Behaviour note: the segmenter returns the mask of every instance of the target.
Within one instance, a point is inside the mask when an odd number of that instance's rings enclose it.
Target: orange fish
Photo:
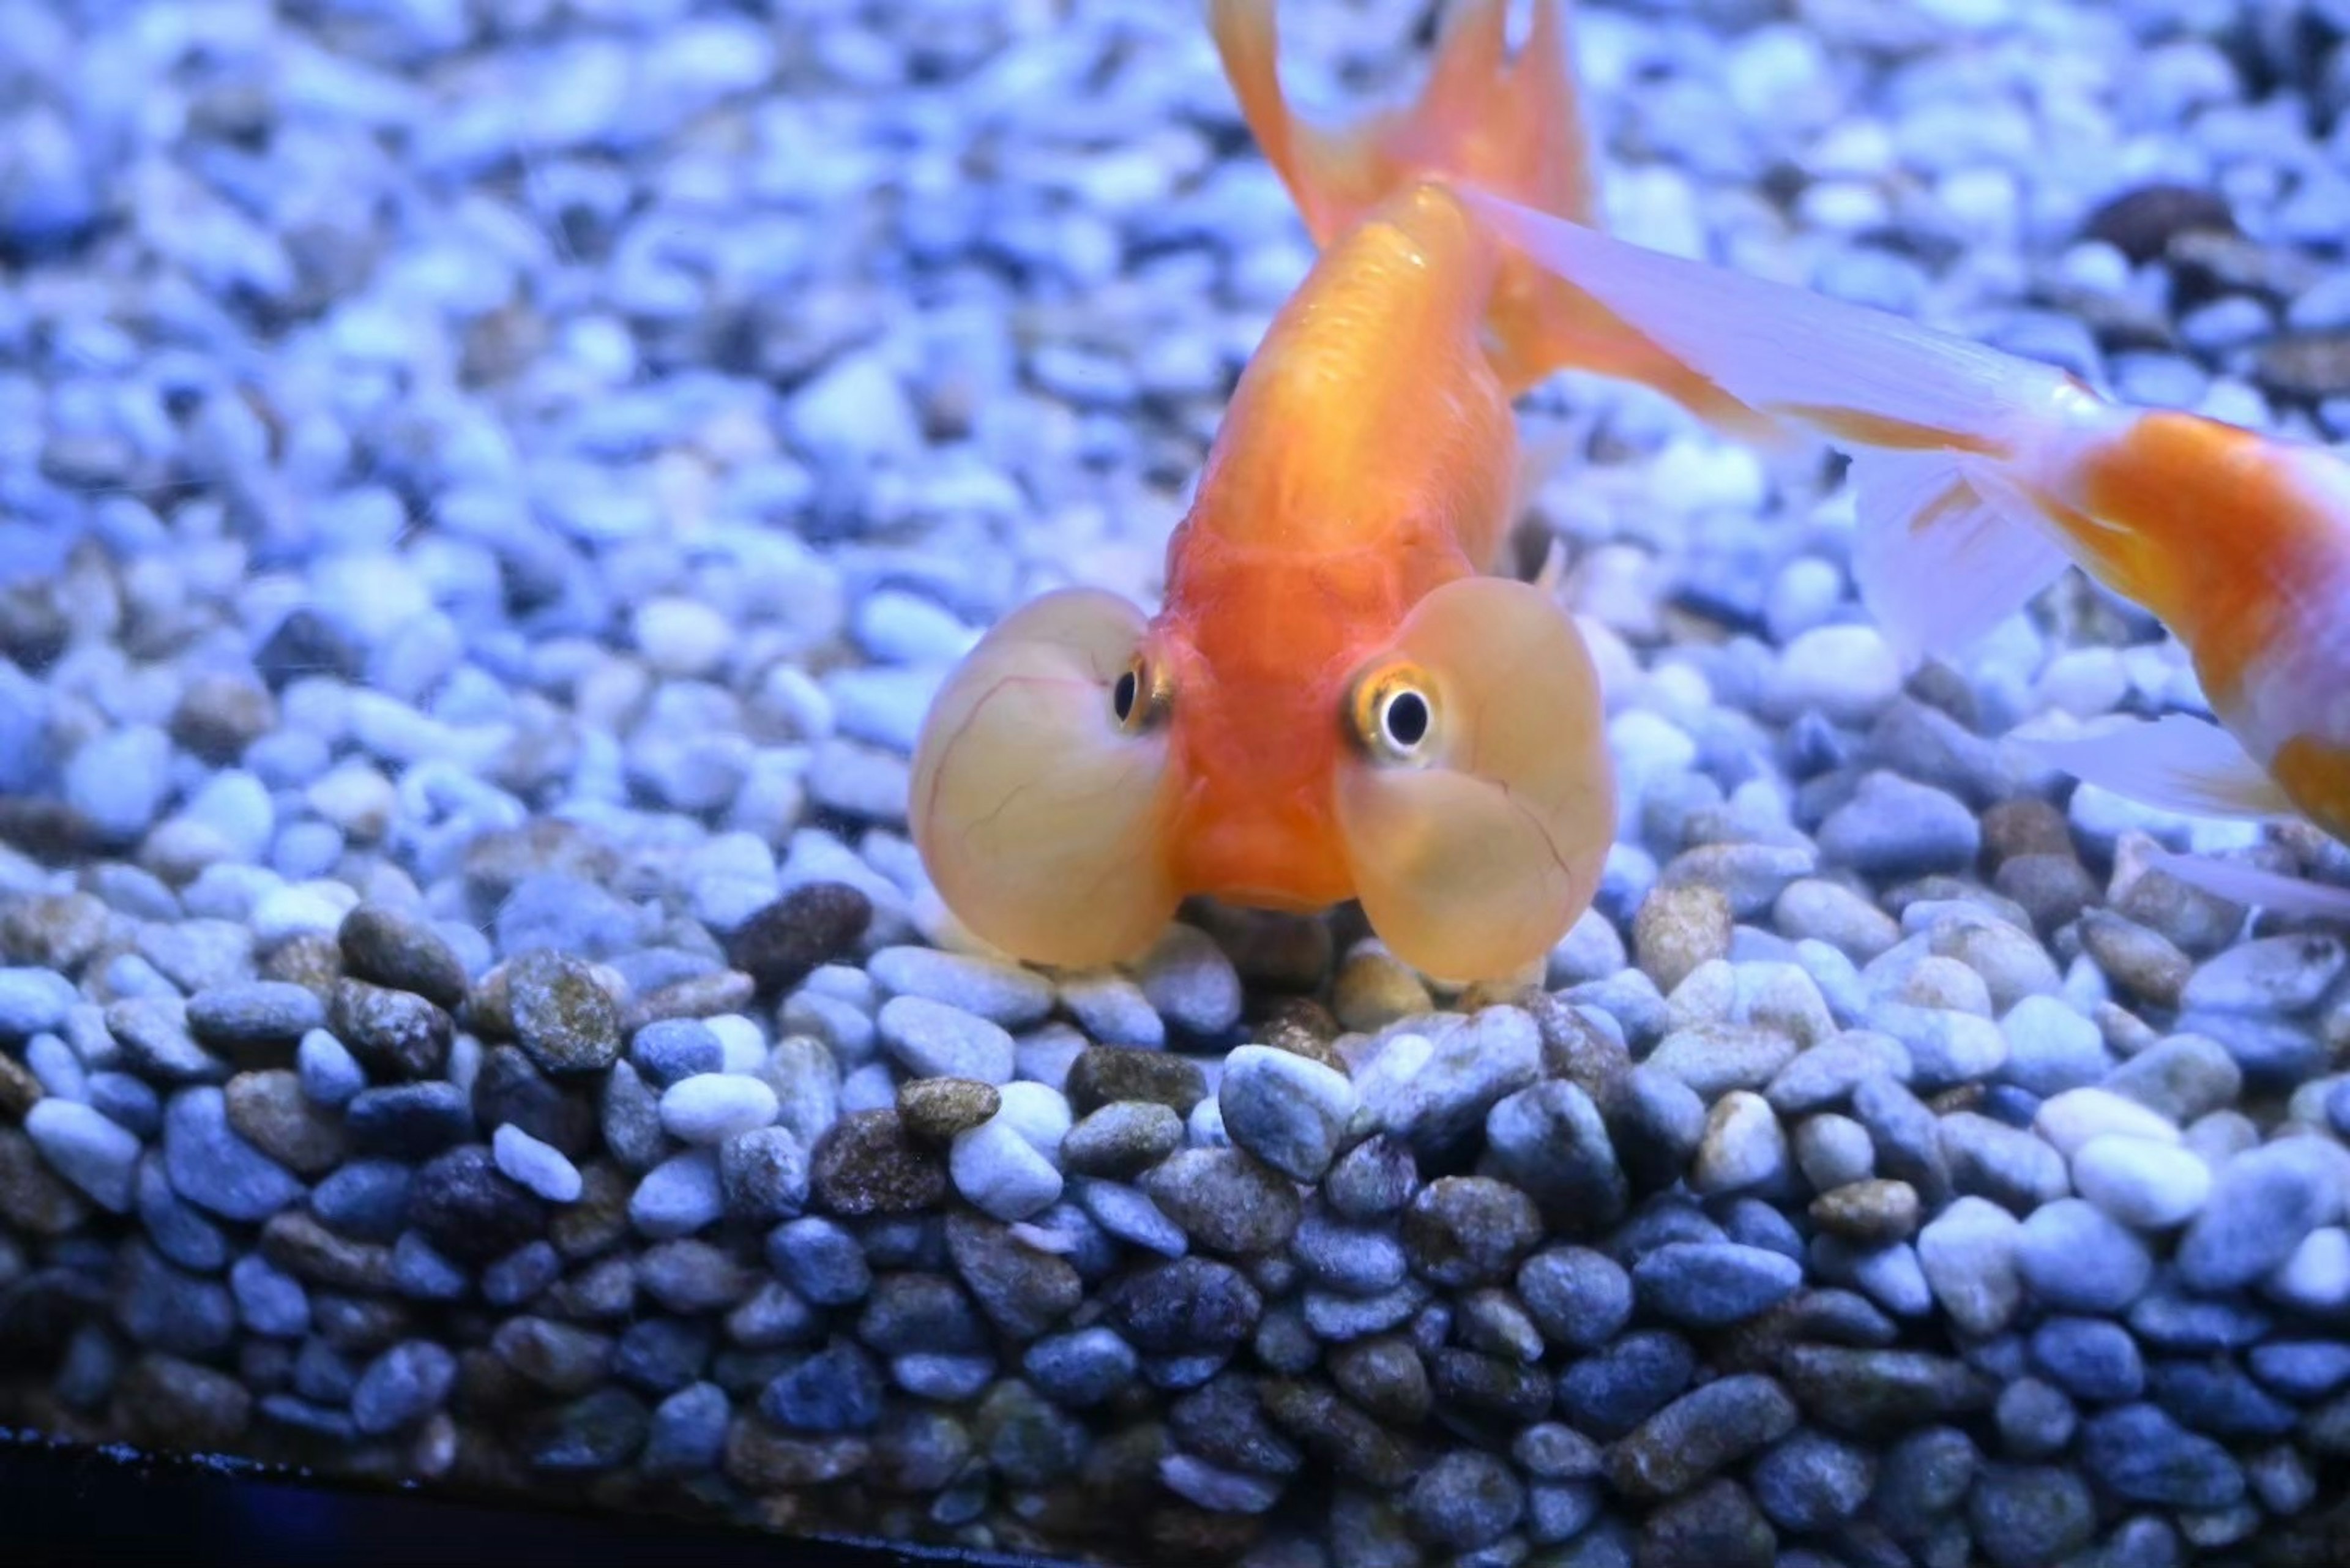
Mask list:
[[[1852,452],[1857,515],[1855,568],[1865,596],[1896,643],[1912,649],[1951,650],[2020,607],[2072,563],[2157,616],[2187,648],[2219,726],[2182,714],[2031,746],[2051,763],[2120,794],[2188,813],[2269,816],[2295,812],[2350,844],[2350,462],[2334,452],[2184,413],[2128,408],[2101,398],[2070,374],[1866,309],[1646,250],[1491,194],[1464,198],[1524,258],[1582,290],[1721,392],[1766,417],[1810,428]],[[2241,866],[2172,856],[2163,868],[2222,895],[2286,912],[2350,916],[2350,889],[2269,876]]]
[[[1136,957],[1189,895],[1301,912],[1356,898],[1391,952],[1434,977],[1460,981],[1508,975],[1537,961],[1589,904],[1613,834],[1613,784],[1595,670],[1569,614],[1540,587],[1491,575],[1513,510],[1519,459],[1511,398],[1564,363],[1651,380],[1732,423],[1741,411],[1677,362],[1498,244],[1461,194],[1475,185],[1568,218],[1587,219],[1593,196],[1558,4],[1537,0],[1524,47],[1513,57],[1503,38],[1507,0],[1465,0],[1451,16],[1417,103],[1334,133],[1296,119],[1278,86],[1273,0],[1212,0],[1211,26],[1249,123],[1324,251],[1243,374],[1189,514],[1170,543],[1163,609],[1155,617],[1097,589],[1049,592],[996,625],[940,691],[915,752],[911,814],[914,839],[945,903],[972,932],[1024,960],[1081,967]]]

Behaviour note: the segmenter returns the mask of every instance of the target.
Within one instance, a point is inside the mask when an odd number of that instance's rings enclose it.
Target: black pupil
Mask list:
[[[1385,711],[1385,721],[1389,738],[1398,745],[1406,748],[1416,746],[1423,740],[1428,731],[1430,717],[1427,702],[1419,693],[1407,691],[1397,694],[1389,700]]]
[[[1115,686],[1113,695],[1114,711],[1117,718],[1121,723],[1130,720],[1135,707],[1139,684],[1136,673],[1129,670],[1121,674]]]

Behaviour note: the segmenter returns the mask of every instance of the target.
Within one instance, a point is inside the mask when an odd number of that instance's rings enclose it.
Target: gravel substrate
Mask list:
[[[2070,581],[1958,665],[1904,674],[1851,594],[1849,503],[1814,458],[1760,460],[1638,391],[1569,377],[1533,400],[1586,454],[1547,488],[1519,544],[1530,566],[1557,535],[1608,691],[1623,819],[1599,904],[1523,983],[1435,993],[1341,914],[1313,922],[1198,909],[1129,971],[1049,976],[962,950],[905,836],[906,754],[931,691],[984,624],[1038,587],[1081,579],[1145,597],[1235,371],[1311,254],[1186,5],[553,0],[0,4],[0,1419],[47,1435],[249,1455],[342,1472],[1063,1555],[1308,1568],[2331,1563],[2350,1553],[2350,966],[2340,933],[2277,928],[2147,869],[2153,846],[2230,850],[2339,879],[2350,857],[2306,833],[2185,821],[2017,765],[1994,738],[2012,727],[2196,704],[2191,672],[2143,614]],[[2126,396],[2303,433],[2350,434],[2350,15],[2327,3],[1587,1],[1578,37],[1619,229],[2054,358]],[[1411,77],[1418,5],[1288,0],[1293,83],[1327,107]]]

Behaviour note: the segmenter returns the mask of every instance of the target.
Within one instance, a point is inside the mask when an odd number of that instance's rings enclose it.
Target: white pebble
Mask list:
[[[2184,1223],[2201,1210],[2211,1188],[2211,1172],[2202,1158],[2189,1148],[2137,1137],[2109,1133],[2092,1139],[2078,1149],[2073,1158],[2073,1182],[2081,1195],[2115,1220],[2141,1230],[2160,1231]]]
[[[1858,723],[1870,718],[1900,692],[1902,677],[1899,659],[1875,628],[1858,623],[1819,627],[1800,635],[1784,649],[1768,686],[1772,710],[1789,718],[1814,708],[1835,723]]]
[[[552,1203],[576,1202],[582,1191],[582,1177],[572,1161],[557,1150],[511,1123],[499,1126],[493,1136],[493,1154],[498,1168],[507,1177]]]
[[[1042,1155],[1058,1166],[1062,1142],[1073,1124],[1072,1109],[1060,1091],[1042,1083],[1014,1082],[1002,1086],[997,1118],[1008,1125]]]
[[[2283,1263],[2262,1282],[2267,1295],[2290,1307],[2313,1315],[2332,1314],[2350,1303],[2350,1232],[2336,1225],[2318,1229],[2303,1239]]]
[[[2092,1140],[2106,1135],[2121,1135],[2175,1146],[2181,1141],[2178,1127],[2157,1111],[2116,1093],[2097,1087],[2084,1087],[2062,1092],[2044,1101],[2034,1116],[2034,1128],[2045,1141],[2070,1158]]]
[[[708,1149],[695,1149],[672,1157],[644,1176],[630,1199],[629,1218],[637,1231],[656,1241],[687,1236],[714,1221],[723,1210],[723,1201],[716,1153]]]
[[[706,673],[722,662],[734,636],[724,617],[711,607],[689,598],[666,597],[652,599],[639,607],[635,618],[635,638],[639,649],[656,670],[671,677],[692,677]]]
[[[706,1146],[718,1144],[733,1136],[771,1124],[780,1106],[775,1092],[758,1078],[725,1073],[705,1073],[688,1077],[670,1086],[661,1096],[659,1112],[665,1130],[685,1143]]]
[[[956,1136],[948,1159],[950,1173],[958,1190],[973,1205],[1001,1220],[1013,1221],[1033,1217],[1058,1199],[1064,1186],[1060,1173],[1021,1131],[999,1115]]]
[[[722,1045],[723,1071],[728,1074],[748,1074],[756,1072],[766,1061],[769,1044],[755,1022],[739,1014],[720,1014],[702,1021],[718,1037]]]

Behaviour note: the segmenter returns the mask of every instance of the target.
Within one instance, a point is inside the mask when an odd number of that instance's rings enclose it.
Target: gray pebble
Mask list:
[[[918,996],[898,996],[884,1003],[877,1017],[879,1038],[885,1049],[914,1076],[964,1078],[1000,1086],[1013,1081],[1016,1058],[1013,1039],[1002,1027],[960,1008]]]
[[[2230,1160],[2219,1170],[2205,1207],[2183,1236],[2176,1257],[2180,1278],[2192,1290],[2212,1293],[2245,1285],[2284,1262],[2305,1237],[2340,1213],[2342,1173],[2340,1151],[2314,1138],[2287,1137]]]
[[[1227,1134],[1235,1145],[1294,1181],[1315,1182],[1327,1171],[1358,1106],[1354,1086],[1343,1073],[1289,1052],[1261,1045],[1243,1045],[1227,1055],[1219,1090],[1219,1104]]]
[[[1658,1248],[1642,1258],[1631,1272],[1642,1304],[1679,1324],[1712,1329],[1750,1319],[1787,1298],[1803,1283],[1802,1264],[1776,1251],[1726,1242],[1674,1242]]]
[[[409,1428],[439,1408],[455,1385],[457,1361],[447,1350],[429,1341],[410,1339],[385,1351],[367,1366],[351,1395],[350,1412],[359,1432],[380,1436]]]
[[[2121,1311],[2144,1292],[2153,1277],[2154,1259],[2139,1237],[2086,1201],[2067,1198],[2043,1206],[2025,1219],[2017,1240],[2016,1267],[2031,1293],[2045,1306],[2063,1312],[2113,1314]]]
[[[552,1203],[570,1203],[579,1199],[583,1182],[576,1166],[560,1152],[509,1123],[496,1127],[492,1142],[493,1154],[502,1173]]]
[[[228,1126],[224,1094],[216,1087],[198,1086],[182,1090],[167,1106],[163,1137],[164,1166],[173,1189],[191,1202],[227,1219],[247,1221],[262,1220],[302,1197],[305,1191],[302,1182],[255,1149]]]
[[[138,1137],[95,1108],[51,1095],[36,1103],[24,1116],[24,1128],[50,1167],[100,1206],[119,1214],[132,1208],[135,1168],[142,1147]]]

